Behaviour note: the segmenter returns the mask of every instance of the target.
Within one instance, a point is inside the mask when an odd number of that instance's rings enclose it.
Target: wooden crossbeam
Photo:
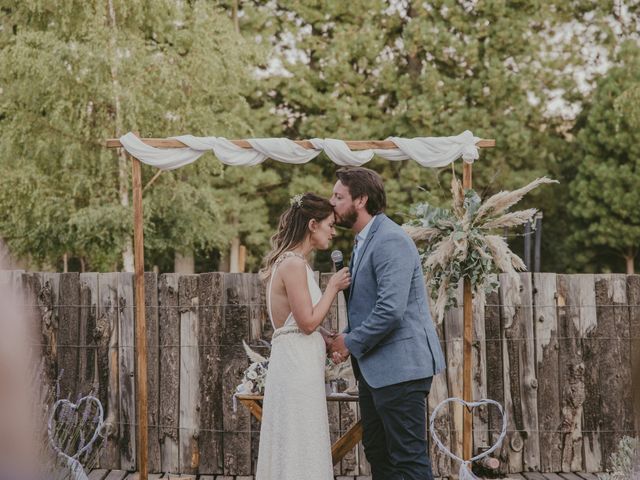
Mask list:
[[[398,148],[393,142],[386,140],[367,140],[359,141],[346,141],[347,146],[352,150],[384,149],[384,150]],[[184,148],[188,146],[176,139],[162,138],[141,138],[140,140],[150,146],[158,148]],[[475,144],[480,148],[491,148],[496,146],[496,139],[481,139]],[[108,148],[116,148],[123,147],[119,139],[112,138],[106,140],[105,145]],[[229,140],[234,144],[242,148],[250,149],[252,145],[246,140]],[[307,149],[315,149],[311,143],[310,140],[296,140],[295,143]]]

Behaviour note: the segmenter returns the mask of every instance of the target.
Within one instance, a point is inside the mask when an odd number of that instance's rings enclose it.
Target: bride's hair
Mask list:
[[[308,225],[310,220],[314,219],[319,222],[325,219],[334,213],[333,207],[327,199],[312,193],[306,193],[292,198],[291,205],[280,217],[277,231],[271,238],[271,251],[265,256],[260,274],[262,281],[266,280],[271,276],[272,268],[279,256],[286,251],[290,250],[302,243],[309,232]]]

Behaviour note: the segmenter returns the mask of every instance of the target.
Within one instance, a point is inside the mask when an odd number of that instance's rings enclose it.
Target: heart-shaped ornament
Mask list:
[[[91,395],[82,398],[75,404],[66,399],[59,400],[54,403],[48,422],[48,433],[50,445],[57,454],[69,461],[73,459],[77,460],[85,453],[89,451],[101,433],[104,424],[102,403],[95,397]]]
[[[441,450],[450,457],[460,462],[461,466],[459,479],[473,479],[477,478],[471,472],[471,463],[487,456],[496,450],[501,444],[506,434],[507,424],[507,414],[499,402],[489,399],[482,399],[478,401],[468,402],[456,397],[444,399],[433,411],[430,417],[430,422],[429,426],[432,438]],[[436,417],[442,408],[451,403],[456,403],[461,405],[471,413],[478,407],[494,405],[498,408],[502,417],[502,426],[501,433],[496,443],[487,450],[476,456],[469,459],[462,459],[451,452],[442,442],[437,433],[434,425]]]

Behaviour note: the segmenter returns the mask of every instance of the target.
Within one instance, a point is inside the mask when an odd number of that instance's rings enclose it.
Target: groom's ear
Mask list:
[[[357,209],[361,209],[366,207],[366,204],[368,200],[368,196],[367,195],[363,195],[355,199],[355,205]]]

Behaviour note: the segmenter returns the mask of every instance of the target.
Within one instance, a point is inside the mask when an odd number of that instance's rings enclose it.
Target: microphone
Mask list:
[[[337,272],[344,268],[344,260],[342,252],[339,250],[334,250],[331,254],[331,258],[334,264],[335,270]],[[343,290],[344,297],[347,302],[350,296],[350,287]]]
[[[339,250],[334,250],[331,254],[331,258],[334,264],[336,272],[344,268],[344,261],[342,252]]]

